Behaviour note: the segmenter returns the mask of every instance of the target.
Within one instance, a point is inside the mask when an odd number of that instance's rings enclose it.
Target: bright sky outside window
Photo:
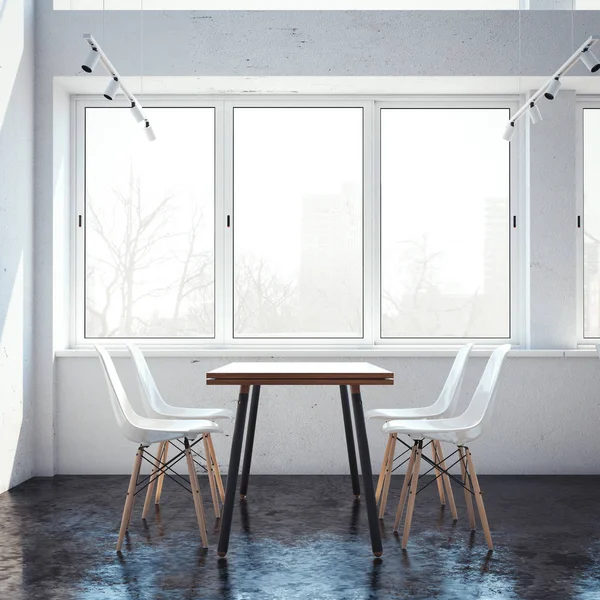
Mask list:
[[[239,337],[361,337],[363,324],[362,293],[363,270],[362,223],[363,191],[363,114],[361,108],[235,108],[234,117],[234,336]]]
[[[583,186],[584,197],[583,242],[583,304],[584,338],[600,338],[600,173],[597,167],[600,148],[600,109],[587,108],[583,112],[584,141],[583,160],[584,175]]]
[[[402,102],[314,102],[298,99],[269,106],[259,99],[239,103],[216,100],[213,107],[189,107],[172,100],[167,106],[146,108],[157,130],[157,142],[149,144],[125,107],[105,107],[96,103],[77,110],[86,139],[77,157],[84,168],[78,189],[86,189],[83,221],[85,236],[79,238],[77,304],[84,309],[78,325],[78,338],[214,338],[215,344],[256,343],[248,340],[328,340],[332,343],[370,343],[398,339],[498,339],[511,337],[510,146],[498,134],[509,115],[506,103],[463,105],[411,107]],[[364,126],[374,121],[373,111],[380,112],[380,133]],[[587,225],[593,227],[593,209]]]
[[[86,108],[85,194],[85,270],[85,335],[91,338],[124,337],[213,337],[214,329],[214,108],[155,108],[146,110],[160,138],[151,144],[147,142],[126,108]]]
[[[510,336],[509,161],[509,145],[498,135],[509,116],[508,109],[433,109],[392,108],[381,110],[381,336],[392,338],[504,338]]]

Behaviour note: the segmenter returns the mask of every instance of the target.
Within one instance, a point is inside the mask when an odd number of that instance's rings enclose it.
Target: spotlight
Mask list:
[[[594,54],[588,49],[584,49],[581,54],[581,60],[586,67],[593,73],[597,72],[600,68],[600,62]]]
[[[548,86],[544,94],[545,98],[549,100],[553,100],[556,96],[561,87],[561,82],[557,76]]]
[[[87,73],[92,73],[98,63],[100,59],[99,53],[96,49],[92,48],[85,61],[82,66],[83,71]]]
[[[140,123],[145,120],[142,110],[139,107],[135,102],[132,102],[131,107],[131,112],[138,123]]]
[[[112,101],[118,93],[120,86],[118,78],[112,78],[104,94],[105,98]]]
[[[156,136],[153,129],[148,120],[146,120],[145,123],[145,132],[147,137],[149,141],[154,141],[156,140]]]
[[[515,125],[513,121],[512,121],[507,124],[503,135],[503,139],[507,141],[510,141],[513,136],[515,132]]]
[[[533,124],[536,124],[540,122],[543,118],[540,110],[532,101],[530,104],[529,115]]]

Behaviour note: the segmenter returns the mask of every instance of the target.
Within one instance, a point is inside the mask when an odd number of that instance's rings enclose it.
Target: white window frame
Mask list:
[[[600,96],[578,96],[576,103],[577,108],[576,115],[576,218],[580,218],[580,226],[576,230],[576,284],[577,288],[576,297],[577,307],[576,311],[577,333],[577,347],[586,347],[600,343],[600,337],[584,337],[584,234],[585,224],[584,201],[584,109],[591,109],[600,110]]]
[[[380,108],[506,108],[513,112],[519,108],[518,96],[413,96],[391,97],[363,96],[251,96],[224,96],[148,96],[139,99],[147,107],[215,107],[215,336],[211,338],[137,338],[141,346],[151,348],[221,350],[268,349],[369,350],[390,348],[453,348],[469,341],[486,346],[493,346],[508,342],[519,348],[525,331],[523,251],[525,247],[523,219],[523,176],[519,157],[523,155],[521,134],[517,133],[511,145],[510,166],[510,303],[510,338],[381,338],[380,333],[380,145]],[[226,143],[233,137],[233,107],[355,107],[363,110],[363,338],[233,338],[233,226],[233,144]],[[85,107],[107,107],[106,101],[90,96],[72,96],[73,165],[72,190],[71,288],[70,292],[71,316],[70,347],[76,349],[88,349],[95,343],[111,346],[123,345],[123,338],[84,338],[85,299],[84,294],[84,227],[78,227],[79,215],[84,215],[85,195]],[[226,215],[232,215],[232,228],[226,228]],[[126,102],[114,101],[110,106],[128,106]],[[517,219],[517,229],[512,227],[513,218]]]

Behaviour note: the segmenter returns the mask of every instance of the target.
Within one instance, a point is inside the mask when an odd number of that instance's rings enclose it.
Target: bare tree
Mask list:
[[[451,299],[442,291],[438,282],[438,263],[441,253],[430,251],[427,237],[425,234],[419,242],[409,241],[404,243],[405,251],[399,263],[410,267],[399,270],[395,284],[403,291],[383,289],[383,299],[390,309],[383,311],[387,330],[404,333],[408,329],[415,335],[448,334],[439,330],[446,329],[451,322],[456,335],[468,337],[473,322],[477,299],[479,295],[479,288],[469,295],[456,295]],[[444,301],[439,301],[440,296],[444,296]]]
[[[95,319],[96,335],[103,337],[117,336],[130,336],[145,332],[150,325],[147,319],[141,319],[136,309],[139,302],[150,297],[173,296],[172,324],[179,320],[183,301],[194,294],[212,293],[212,252],[200,252],[197,247],[203,214],[199,209],[195,209],[191,221],[186,222],[187,230],[182,232],[172,226],[172,214],[175,209],[174,196],[168,194],[151,208],[142,198],[139,179],[135,178],[131,168],[129,188],[126,193],[114,190],[115,210],[112,215],[98,214],[94,201],[88,200],[88,225],[101,243],[101,251],[88,259],[88,281],[95,281],[95,294],[88,294],[86,309]],[[156,277],[156,267],[166,261],[181,263],[181,271],[165,282]],[[180,236],[188,236],[183,260],[180,253],[173,252],[170,241]],[[117,300],[120,316],[117,323],[114,317]],[[143,274],[148,273],[148,277],[144,281]]]
[[[235,268],[235,330],[242,332],[269,332],[288,329],[293,326],[294,316],[292,309],[297,290],[291,283],[285,283],[269,270],[265,260],[246,256],[236,261]]]

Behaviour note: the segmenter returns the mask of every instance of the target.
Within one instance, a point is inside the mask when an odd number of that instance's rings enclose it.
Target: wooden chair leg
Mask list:
[[[490,530],[485,509],[482,495],[472,458],[472,456],[469,448],[465,448],[467,460],[467,468],[471,478],[476,503],[485,538],[489,549],[491,552],[493,549],[493,544]]]
[[[387,440],[382,463],[380,471],[377,485],[376,490],[376,502],[379,503],[379,502],[383,488],[385,475],[387,467],[389,456],[389,451],[391,443],[392,436],[390,433]]]
[[[214,469],[215,478],[220,497],[221,503],[224,503],[225,496],[225,492],[218,463],[211,435],[206,433],[206,437],[208,441],[211,456]]]
[[[159,469],[161,462],[163,452],[164,442],[161,442],[158,447],[157,454],[150,477],[150,481],[147,488],[143,510],[142,515],[142,519],[146,519],[148,511],[152,498],[156,482],[157,476],[156,474]]]
[[[208,539],[203,505],[197,476],[191,451],[187,438],[185,441],[185,451],[188,467],[190,482],[199,529],[203,548],[208,548]]]
[[[441,506],[444,507],[446,503],[444,491],[444,483],[442,479],[442,473],[439,469],[435,468],[434,473],[436,477],[437,488]],[[437,446],[437,442],[434,440],[431,441],[431,446],[433,462],[437,465],[440,461]]]
[[[122,547],[123,541],[129,525],[137,483],[144,451],[144,447],[140,446],[137,451],[132,472],[131,475],[127,494],[122,517],[119,535],[116,548],[116,552],[120,552]]]
[[[397,532],[404,508],[413,470],[416,454],[417,445],[415,444],[412,449],[402,487],[397,509],[393,531]]]
[[[458,515],[455,501],[452,489],[450,477],[445,473],[443,473],[442,478],[446,491],[446,495],[448,502],[450,506],[452,516],[454,520],[458,520]],[[436,441],[436,452],[438,457],[438,461],[442,469],[447,470],[446,462],[443,453],[440,441]]]
[[[204,436],[203,440],[206,460],[207,472],[209,483],[210,490],[216,519],[220,518],[220,507],[217,492],[215,479],[212,461],[209,444],[206,436]]]
[[[394,456],[397,438],[397,434],[391,434],[391,441],[386,466],[379,510],[379,519],[383,519],[385,513],[391,480],[392,472],[393,468]]]
[[[159,505],[162,493],[163,486],[165,474],[163,470],[159,476],[157,481],[156,490],[155,501],[155,505]],[[167,463],[168,455],[168,449],[170,444],[168,441],[164,443],[162,456],[160,461],[164,464]]]
[[[420,471],[420,466],[422,451],[422,440],[417,443],[415,459],[413,467],[412,479],[408,499],[406,516],[404,525],[404,529],[402,541],[402,550],[406,549],[410,532],[418,487],[418,483]]]
[[[471,487],[468,475],[467,474],[467,462],[465,450],[461,447],[458,447],[463,483],[466,489],[464,489],[465,500],[469,521],[470,530],[475,532],[476,528],[472,495],[470,491]]]

